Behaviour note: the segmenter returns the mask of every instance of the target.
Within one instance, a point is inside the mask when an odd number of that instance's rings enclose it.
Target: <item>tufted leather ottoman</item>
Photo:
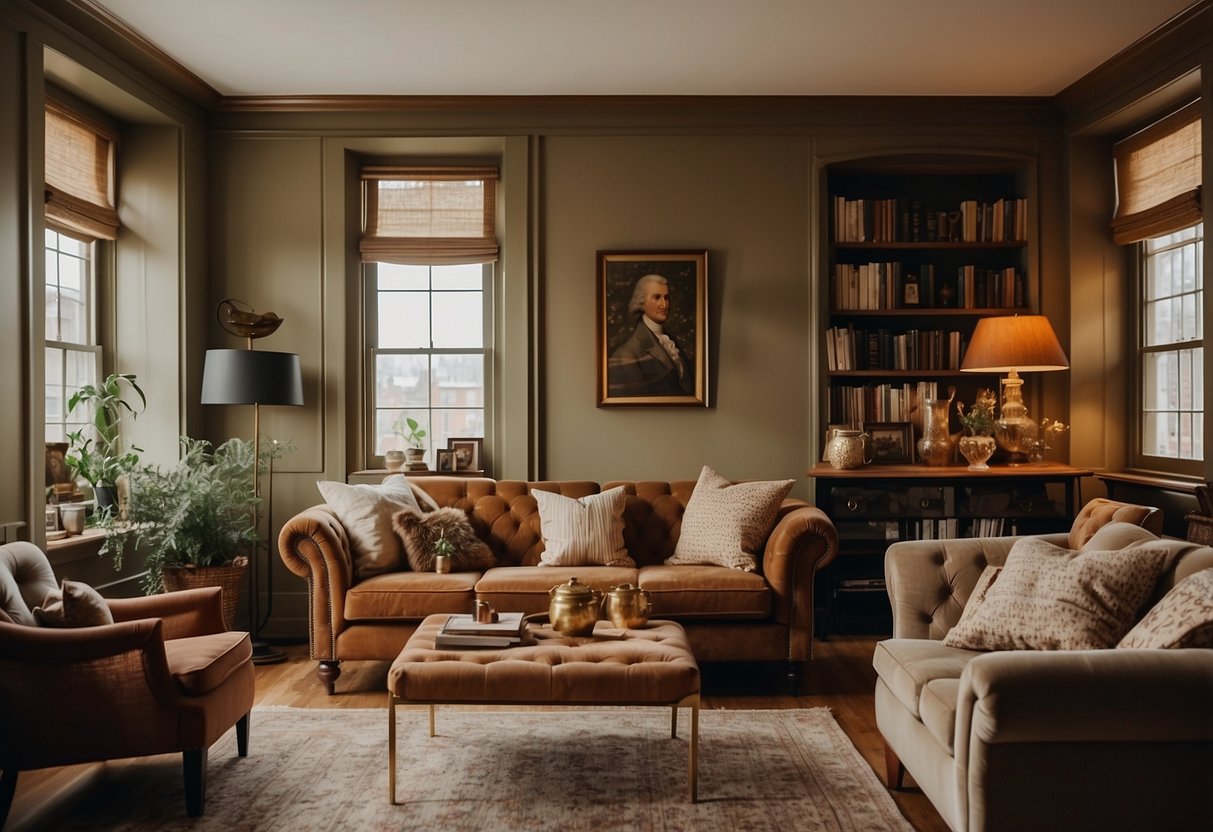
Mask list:
[[[542,706],[646,705],[672,708],[671,736],[676,738],[678,707],[690,707],[691,715],[688,772],[690,801],[697,801],[697,758],[700,673],[681,624],[670,621],[651,621],[645,629],[628,630],[624,639],[573,638],[560,635],[548,626],[529,625],[527,639],[522,645],[501,649],[442,650],[434,648],[434,639],[448,617],[442,613],[425,618],[390,668],[387,681],[389,696],[389,800],[396,803],[396,705],[401,704],[429,704],[429,734],[434,737],[436,704],[512,704]]]

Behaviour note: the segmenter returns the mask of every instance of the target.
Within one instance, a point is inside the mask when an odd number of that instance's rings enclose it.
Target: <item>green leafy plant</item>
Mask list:
[[[980,389],[977,393],[976,400],[971,408],[966,412],[964,402],[957,402],[957,408],[959,419],[967,434],[973,436],[988,436],[992,435],[995,425],[994,409],[997,403],[997,398],[991,389]]]
[[[450,556],[454,554],[455,548],[453,543],[442,533],[437,540],[435,540],[432,547],[432,551],[435,556]]]
[[[418,421],[410,417],[405,417],[403,426],[400,420],[397,421],[393,429],[393,433],[403,439],[408,446],[414,448],[424,448],[423,440],[427,435],[427,431],[421,428]]]
[[[250,553],[258,538],[254,514],[257,502],[253,487],[254,455],[252,442],[234,438],[213,449],[208,441],[181,437],[182,457],[172,468],[141,466],[129,472],[129,493],[124,518],[104,517],[100,524],[107,536],[100,553],[113,559],[116,568],[121,568],[124,556],[138,548],[144,555],[147,573],[142,586],[149,595],[162,589],[164,568],[183,566],[218,566],[230,564],[237,556]]]
[[[68,414],[83,406],[92,411],[90,428],[82,428],[68,435],[70,446],[65,456],[66,463],[75,476],[83,478],[95,489],[99,487],[116,487],[118,478],[134,469],[139,463],[141,448],[132,445],[124,452],[121,441],[121,422],[125,413],[135,419],[146,406],[146,397],[136,381],[134,374],[112,374],[98,385],[85,385],[75,392],[68,400]],[[126,398],[131,393],[138,397],[140,410],[136,410],[132,400]],[[93,436],[85,436],[86,431],[92,432]]]

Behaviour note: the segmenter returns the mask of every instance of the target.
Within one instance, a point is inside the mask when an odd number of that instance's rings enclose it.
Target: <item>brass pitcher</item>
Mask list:
[[[606,615],[614,627],[626,629],[636,629],[646,626],[651,609],[651,597],[648,591],[628,583],[612,587],[606,594],[605,599]]]
[[[588,636],[592,634],[595,623],[599,618],[600,606],[603,596],[602,592],[580,583],[574,576],[567,583],[554,586],[550,591],[549,617],[552,628],[564,636]]]

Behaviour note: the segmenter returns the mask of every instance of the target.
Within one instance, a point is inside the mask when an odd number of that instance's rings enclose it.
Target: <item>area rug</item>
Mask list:
[[[398,711],[398,806],[387,803],[387,709],[306,709],[259,707],[252,713],[249,757],[236,758],[234,731],[210,749],[206,815],[192,822],[184,816],[179,755],[159,757],[133,765],[110,765],[26,828],[109,830],[438,830],[631,832],[857,830],[911,830],[888,794],[827,709],[702,710],[700,720],[699,804],[687,802],[688,711],[680,713],[678,739],[670,739],[668,708],[624,708],[474,711],[452,707],[437,709],[437,737],[428,737],[425,710]]]

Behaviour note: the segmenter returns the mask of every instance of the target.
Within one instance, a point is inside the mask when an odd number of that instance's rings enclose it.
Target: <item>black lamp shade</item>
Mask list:
[[[206,352],[204,364],[201,397],[201,404],[227,405],[236,404],[303,405],[302,379],[298,354],[244,349],[213,349]]]

